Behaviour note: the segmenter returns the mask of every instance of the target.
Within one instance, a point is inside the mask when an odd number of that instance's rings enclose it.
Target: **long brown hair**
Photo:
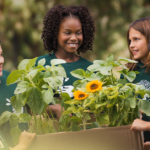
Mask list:
[[[132,28],[138,31],[145,36],[147,42],[149,53],[148,57],[146,61],[146,62],[143,67],[146,67],[146,72],[150,72],[150,17],[145,17],[147,18],[142,18],[135,21],[131,23],[127,32],[127,35],[128,49],[130,44],[129,36],[129,32],[131,28]],[[136,66],[136,63],[128,63],[127,66],[130,70],[134,70]],[[135,60],[131,51],[130,50],[129,48],[130,55],[130,59]]]

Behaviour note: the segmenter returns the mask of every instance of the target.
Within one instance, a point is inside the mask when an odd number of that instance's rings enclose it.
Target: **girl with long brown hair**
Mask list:
[[[142,18],[135,21],[130,25],[128,30],[127,33],[127,39],[130,55],[130,59],[138,61],[138,63],[133,64],[129,64],[127,65],[130,70],[138,71],[139,73],[136,77],[134,81],[132,82],[137,83],[138,83],[145,86],[145,88],[150,90],[150,17],[145,17],[147,18]],[[145,133],[144,131],[144,141],[150,141],[150,132],[146,131]],[[142,120],[149,121],[150,121],[150,117],[143,114],[142,119]],[[150,98],[147,98],[146,94],[145,96],[145,100],[149,100],[150,102]]]

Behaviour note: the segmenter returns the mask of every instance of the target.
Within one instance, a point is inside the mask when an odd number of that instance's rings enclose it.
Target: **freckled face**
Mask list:
[[[71,17],[66,17],[68,18],[64,18],[61,23],[59,28],[58,37],[58,44],[57,51],[67,53],[75,53],[77,50],[81,45],[83,40],[82,27],[81,23],[79,19],[74,17],[73,18]]]
[[[0,78],[2,76],[2,72],[3,68],[4,59],[2,55],[2,49],[0,45]]]
[[[144,63],[145,63],[148,57],[149,52],[148,47],[148,46],[145,36],[138,31],[132,28],[131,28],[129,32],[129,42],[130,40],[129,44],[129,48],[132,53],[134,57],[134,59],[139,60],[140,60]]]

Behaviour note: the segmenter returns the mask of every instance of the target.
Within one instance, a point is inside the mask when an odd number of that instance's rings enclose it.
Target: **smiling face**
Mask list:
[[[0,45],[0,78],[2,76],[2,72],[3,68],[4,59],[2,55],[2,49]]]
[[[67,54],[71,54],[75,53],[80,46],[81,46],[83,39],[82,28],[81,23],[79,19],[74,17],[66,17],[68,18],[64,18],[61,23],[59,29],[58,36],[57,40],[58,38],[58,43],[57,52],[61,52],[62,54],[62,52]]]
[[[140,32],[132,28],[131,28],[129,32],[129,48],[131,52],[133,55],[134,59],[139,60],[140,60],[144,63],[145,63],[148,57],[149,52],[148,47],[148,46],[145,36]]]

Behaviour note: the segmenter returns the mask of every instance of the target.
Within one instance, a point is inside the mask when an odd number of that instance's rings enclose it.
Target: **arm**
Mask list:
[[[135,119],[133,123],[132,124],[131,128],[129,129],[133,130],[144,131],[150,131],[150,122],[147,122],[140,119]]]
[[[20,136],[18,146],[17,144],[14,148],[10,148],[10,150],[26,150],[30,145],[33,141],[36,135],[35,133],[29,133],[25,131],[23,131]]]
[[[57,118],[59,120],[62,114],[62,110],[64,111],[64,108],[61,108],[61,105],[60,104],[56,104],[56,105],[49,105],[46,110],[49,116],[52,117],[51,112],[52,112],[53,115],[56,115]],[[61,110],[61,109],[63,109]],[[52,111],[50,112],[50,111]]]

